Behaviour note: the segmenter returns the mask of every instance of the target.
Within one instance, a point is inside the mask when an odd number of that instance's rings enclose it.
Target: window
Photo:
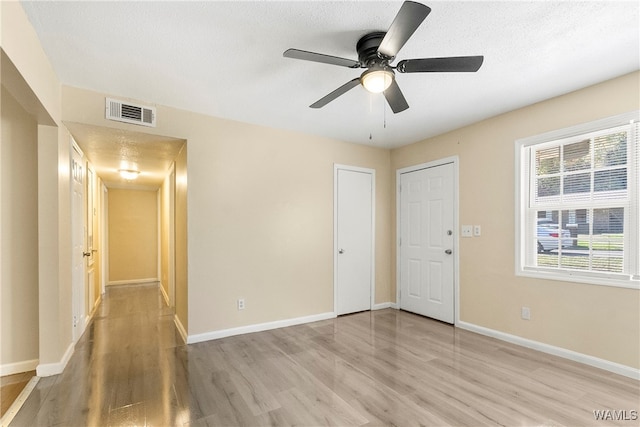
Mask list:
[[[617,116],[516,141],[516,274],[543,278],[636,288],[640,288],[640,257],[639,154],[640,111]]]

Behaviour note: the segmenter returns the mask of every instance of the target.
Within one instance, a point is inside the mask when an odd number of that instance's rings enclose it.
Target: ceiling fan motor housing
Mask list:
[[[382,67],[387,66],[389,61],[394,58],[383,58],[379,56],[378,49],[386,33],[384,32],[373,32],[367,34],[360,38],[356,45],[359,61],[362,67],[368,68],[374,66],[380,66]]]

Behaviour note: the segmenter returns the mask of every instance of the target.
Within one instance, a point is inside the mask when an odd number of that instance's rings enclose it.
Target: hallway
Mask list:
[[[168,425],[181,425],[174,385],[181,380],[176,377],[185,371],[175,369],[181,365],[177,359],[184,355],[184,348],[173,322],[173,311],[167,307],[156,283],[149,285],[109,286],[93,320],[76,346],[75,352],[61,375],[42,378],[12,422],[10,426],[47,426]]]

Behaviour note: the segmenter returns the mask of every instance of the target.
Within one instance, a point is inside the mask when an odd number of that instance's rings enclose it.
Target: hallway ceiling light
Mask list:
[[[127,180],[135,180],[138,176],[140,173],[140,171],[128,169],[119,169],[119,174],[120,172],[121,177]]]

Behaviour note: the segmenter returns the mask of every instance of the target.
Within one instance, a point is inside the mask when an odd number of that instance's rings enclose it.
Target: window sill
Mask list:
[[[594,285],[616,287],[620,288],[640,290],[640,280],[625,274],[608,274],[588,273],[576,271],[562,270],[553,270],[541,268],[527,267],[516,270],[516,276],[558,281],[562,281]]]

